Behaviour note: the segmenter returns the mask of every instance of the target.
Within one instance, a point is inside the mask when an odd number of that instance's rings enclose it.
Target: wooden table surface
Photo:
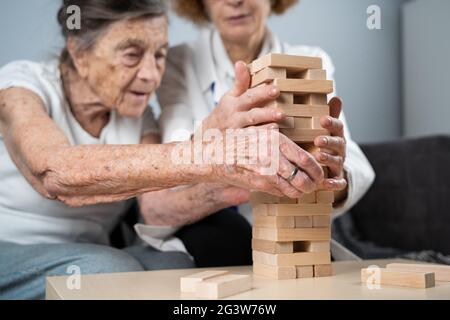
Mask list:
[[[333,264],[335,274],[331,277],[289,280],[275,280],[253,276],[253,290],[232,296],[226,299],[266,300],[279,299],[296,300],[319,299],[405,299],[409,300],[436,299],[450,299],[450,282],[436,282],[436,287],[425,289],[418,289],[394,287],[382,287],[378,290],[369,290],[365,284],[360,283],[360,269],[372,265],[383,267],[388,263],[403,262],[399,260],[375,260],[371,261],[359,261],[337,262]],[[52,277],[47,279],[47,299],[54,300],[64,299],[75,300],[79,299],[112,300],[125,300],[129,299],[138,300],[163,300],[196,299],[193,294],[180,293],[179,287],[180,277],[196,273],[205,269],[185,269],[181,270],[172,270],[92,275],[81,276],[81,290],[69,290],[66,284],[68,277]],[[252,274],[251,266],[237,267],[217,268],[240,274]]]

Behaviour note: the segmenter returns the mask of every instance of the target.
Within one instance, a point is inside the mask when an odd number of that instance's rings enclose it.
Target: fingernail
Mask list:
[[[324,137],[322,138],[321,139],[322,144],[327,145],[328,143],[328,139]]]
[[[327,125],[331,126],[332,124],[332,120],[329,116],[327,119]]]
[[[284,114],[281,112],[277,112],[276,115],[277,118],[283,118]]]
[[[323,153],[321,153],[320,156],[320,160],[322,161],[326,161],[328,158],[327,154]]]
[[[271,96],[276,96],[278,93],[278,89],[276,88],[272,88],[270,91]]]

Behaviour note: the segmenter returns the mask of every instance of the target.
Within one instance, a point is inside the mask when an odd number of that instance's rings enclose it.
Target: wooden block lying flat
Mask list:
[[[301,76],[303,79],[320,80],[326,80],[327,76],[326,70],[320,69],[310,69],[303,72],[302,72]]]
[[[400,270],[414,272],[430,272],[435,273],[435,281],[450,281],[450,266],[445,265],[429,264],[413,264],[397,263],[387,264],[386,268],[389,270]]]
[[[318,136],[325,135],[325,136],[330,135],[328,131],[324,129],[280,129],[280,132],[289,138],[293,141],[297,143],[313,142],[316,137]]]
[[[331,264],[331,255],[329,252],[325,252],[313,253],[307,252],[288,254],[270,254],[262,252],[253,251],[253,261],[257,263],[268,265],[277,266],[307,266],[319,264]]]
[[[318,191],[316,196],[317,198],[317,203],[328,204],[330,204],[334,202],[334,192],[332,191]]]
[[[328,80],[316,80],[294,79],[274,79],[273,84],[282,92],[298,94],[329,94],[333,92],[333,82]]]
[[[205,280],[197,283],[195,291],[197,297],[201,298],[210,299],[219,299],[246,291],[251,290],[252,284],[251,277],[248,275],[241,275],[227,274],[229,275],[224,275]]]
[[[331,233],[330,228],[302,228],[286,229],[264,228],[259,228],[255,227],[253,230],[253,237],[257,239],[283,242],[284,241],[326,241],[331,239]]]
[[[295,219],[295,228],[312,228],[313,226],[313,217],[311,216],[298,216],[294,217],[291,217]],[[281,218],[280,216],[279,218]]]
[[[286,79],[287,75],[286,69],[284,68],[278,68],[268,67],[261,70],[252,76],[251,86],[252,88],[266,82],[270,82],[274,80],[275,79]]]
[[[333,275],[332,266],[331,264],[326,264],[328,265],[315,265],[314,268],[314,277],[329,277]]]
[[[281,197],[283,198],[277,198],[279,199],[278,202],[280,204],[296,204],[298,200],[296,199],[294,199],[286,197]]]
[[[262,57],[254,61],[250,66],[250,71],[252,75],[263,69],[267,67],[280,67],[285,68],[289,70],[298,72],[303,71],[310,69],[322,69],[322,59],[315,57],[308,57],[289,55],[272,53]]]
[[[295,266],[272,266],[259,263],[253,263],[253,271],[255,275],[261,276],[269,278],[281,280],[296,279],[297,275]]]
[[[377,270],[379,271],[374,270],[364,269],[361,270],[361,282],[366,284],[370,276],[373,281],[379,281],[378,285],[397,286],[415,288],[427,288],[435,286],[435,274],[427,272],[411,272],[399,271],[391,269],[385,269],[381,268]],[[379,278],[375,275],[379,272]],[[375,285],[378,283],[372,283]]]
[[[209,271],[206,271],[194,274],[186,277],[182,277],[180,280],[180,288],[181,292],[191,293],[195,292],[196,284],[207,279],[227,274],[228,272],[229,271],[219,270],[213,270]]]
[[[293,105],[294,103],[294,94],[292,93],[285,93],[281,92],[279,96],[274,103],[279,103],[285,105]]]
[[[250,196],[250,203],[251,203],[256,205],[261,203],[265,204],[276,203],[274,204],[279,203],[279,198],[275,196],[268,194],[260,192],[252,192]]]
[[[311,192],[313,193],[306,194],[302,194],[302,196],[298,199],[298,203],[301,204],[311,204],[316,203],[316,192]]]
[[[314,271],[313,266],[296,266],[296,278],[310,278],[314,277]]]
[[[298,117],[321,117],[329,114],[329,106],[325,105],[316,105],[294,104],[286,104],[279,102],[273,102],[266,107],[273,108],[277,108],[287,116]]]
[[[294,242],[293,247],[294,252],[330,252],[331,248],[330,241],[297,241],[299,242]]]
[[[300,203],[298,204],[267,204],[263,205],[267,211],[267,215],[276,216],[307,216],[324,215],[330,215],[333,209],[331,204],[316,204]]]
[[[287,217],[274,216],[254,215],[253,221],[253,225],[256,227],[271,228],[295,228],[296,226],[296,220],[294,220],[298,217],[291,217],[287,216]]]
[[[252,239],[252,249],[256,251],[259,251],[274,254],[281,254],[294,253],[294,242],[277,242],[273,241],[256,239]]]
[[[315,228],[319,228],[330,227],[331,223],[331,216],[329,215],[325,215],[321,216],[313,216],[312,219],[312,227]]]
[[[303,99],[303,103],[307,105],[326,105],[328,102],[328,98],[326,94],[308,94],[310,95],[306,95]]]

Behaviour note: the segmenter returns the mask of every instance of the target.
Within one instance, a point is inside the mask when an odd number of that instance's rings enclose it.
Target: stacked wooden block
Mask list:
[[[310,194],[305,194],[299,199],[280,198],[261,193],[253,193],[251,200],[253,211],[253,266],[254,274],[277,279],[289,279],[328,276],[332,275],[330,247],[331,233],[331,216],[334,193],[329,191],[317,191]],[[280,125],[280,132],[310,152],[314,149],[314,140],[317,136],[330,134],[320,126],[320,118],[325,115],[329,115],[329,108],[327,104],[327,94],[333,93],[333,82],[326,80],[326,72],[322,68],[322,60],[318,58],[270,54],[253,62],[250,66],[252,77],[251,87],[273,82],[281,92],[280,98],[266,107],[281,109],[287,117]],[[328,168],[323,168],[326,176]]]

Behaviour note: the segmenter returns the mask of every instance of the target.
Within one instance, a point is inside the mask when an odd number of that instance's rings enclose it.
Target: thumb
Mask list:
[[[343,104],[341,99],[337,97],[333,97],[330,101],[329,103],[330,111],[330,116],[334,118],[338,119],[342,111],[342,104]]]
[[[229,94],[230,94],[235,97],[238,97],[245,93],[249,88],[251,79],[249,70],[248,69],[245,63],[241,61],[238,61],[235,65],[235,80],[234,87],[230,90]]]

